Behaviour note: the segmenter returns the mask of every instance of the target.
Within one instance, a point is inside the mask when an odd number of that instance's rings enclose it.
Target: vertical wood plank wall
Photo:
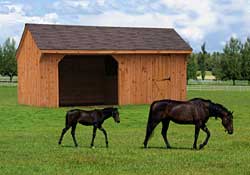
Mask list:
[[[164,55],[112,55],[119,63],[118,80],[118,95],[119,105],[130,104],[148,104],[155,100],[163,99],[167,98],[179,100],[186,100],[186,59],[187,55],[181,54],[168,54]],[[171,80],[165,80],[169,78]]]
[[[21,51],[17,59],[18,71],[18,102],[19,104],[23,104],[35,106],[39,106],[39,94],[38,96],[40,89],[40,81],[39,62],[41,54],[34,41],[30,32],[29,33],[28,29],[24,35],[24,38],[23,43],[20,49]]]
[[[52,54],[48,55],[42,55],[35,42],[29,30],[25,34],[22,46],[20,49],[21,51],[17,59],[18,71],[18,103],[33,106],[41,106],[54,107],[58,107],[59,103],[58,90],[58,63],[63,56],[59,54],[55,55]]]
[[[39,97],[40,101],[39,102],[39,106],[54,107],[59,107],[59,83],[58,68],[58,64],[60,60],[64,57],[64,55],[56,54],[49,54],[47,55],[43,55],[40,60],[40,92]]]

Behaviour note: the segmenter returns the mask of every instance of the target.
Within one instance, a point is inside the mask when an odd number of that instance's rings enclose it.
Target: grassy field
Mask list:
[[[89,149],[92,132],[92,127],[82,126],[78,125],[76,132],[77,139],[79,144],[78,148],[73,147],[73,142],[69,131],[65,136],[62,146],[58,146],[57,143],[62,128],[65,122],[65,112],[68,108],[53,109],[22,106],[17,104],[16,99],[16,87],[0,87],[0,174],[18,174],[22,175],[27,174],[100,174],[117,174],[121,175],[126,174],[179,174],[203,174],[250,174],[250,105],[250,92],[229,91],[189,91],[188,97],[204,97],[223,104],[230,109],[235,111],[234,121],[235,135],[228,135],[225,133],[220,120],[210,119],[208,123],[208,127],[211,132],[211,138],[206,148],[199,151],[191,150],[194,132],[194,127],[186,125],[178,125],[171,123],[168,134],[169,141],[173,149],[165,149],[163,140],[160,134],[160,125],[156,130],[149,143],[149,149],[142,149],[142,144],[145,134],[145,128],[148,112],[149,105],[125,106],[121,106],[120,111],[121,123],[117,124],[111,119],[107,120],[104,126],[108,133],[110,146],[107,150],[105,147],[104,138],[101,132],[97,132],[95,143],[96,149]],[[205,134],[201,132],[199,142],[203,141]]]

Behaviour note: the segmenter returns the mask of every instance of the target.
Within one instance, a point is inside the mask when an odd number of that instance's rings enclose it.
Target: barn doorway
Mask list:
[[[118,104],[118,64],[116,60],[112,56],[108,55],[66,55],[59,63],[59,105],[62,106],[97,105],[113,105]]]

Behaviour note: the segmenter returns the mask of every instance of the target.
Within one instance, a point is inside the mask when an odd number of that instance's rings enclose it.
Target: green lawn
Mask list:
[[[73,147],[73,142],[69,131],[65,136],[62,146],[58,146],[57,142],[65,122],[65,112],[68,108],[53,109],[49,108],[40,108],[18,105],[16,101],[16,87],[0,87],[0,174],[29,174],[100,174],[104,175],[109,174],[154,174],[158,175],[163,174],[203,174],[250,174],[250,96],[250,92],[218,91],[189,91],[188,97],[204,97],[223,104],[230,109],[235,111],[234,121],[235,135],[228,135],[225,133],[220,120],[211,119],[208,123],[208,127],[211,132],[211,138],[207,146],[202,151],[195,151],[190,149],[193,143],[194,127],[186,125],[178,125],[171,123],[169,128],[168,137],[171,145],[175,149],[164,149],[164,143],[160,133],[160,125],[156,130],[153,136],[149,142],[150,149],[142,149],[149,105],[125,106],[121,106],[120,111],[121,123],[117,124],[111,119],[107,120],[104,125],[108,133],[110,146],[107,150],[105,147],[104,138],[101,132],[97,132],[95,143],[96,149],[89,149],[92,133],[92,127],[82,126],[78,125],[76,132],[77,139],[79,144],[78,148]],[[205,134],[201,132],[199,142],[203,141]]]

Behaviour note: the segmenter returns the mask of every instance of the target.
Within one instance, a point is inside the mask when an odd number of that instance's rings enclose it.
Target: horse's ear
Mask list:
[[[235,112],[233,111],[230,113],[233,114]]]

